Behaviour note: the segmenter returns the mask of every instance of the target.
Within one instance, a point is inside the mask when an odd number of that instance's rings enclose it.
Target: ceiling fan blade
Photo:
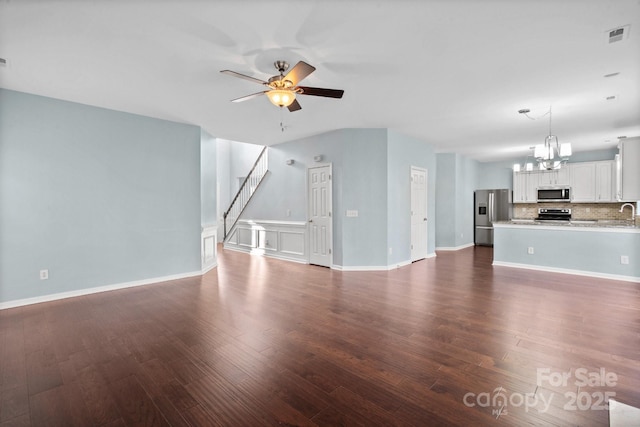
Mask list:
[[[222,70],[221,73],[236,77],[250,81],[260,84],[265,85],[269,84],[265,81],[233,71],[229,70]]]
[[[300,110],[302,108],[296,99],[287,107],[290,112],[292,112]]]
[[[265,92],[260,92],[245,96],[235,99],[231,100],[231,102],[242,102],[247,100],[252,99],[265,94],[268,91],[263,91]]]
[[[342,98],[343,94],[344,94],[344,90],[329,89],[322,88],[310,87],[299,86],[298,88],[303,91],[299,94],[334,98]]]
[[[292,82],[294,86],[316,70],[316,68],[302,61],[300,61],[285,75],[284,79]]]

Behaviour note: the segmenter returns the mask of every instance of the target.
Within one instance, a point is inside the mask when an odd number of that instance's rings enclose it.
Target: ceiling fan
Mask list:
[[[222,73],[258,83],[270,89],[242,97],[232,100],[232,102],[240,102],[264,95],[266,95],[273,104],[280,107],[287,107],[289,111],[293,112],[302,109],[296,98],[296,95],[308,95],[332,98],[342,98],[344,90],[329,89],[303,86],[297,84],[317,69],[316,68],[300,60],[286,75],[284,74],[289,68],[289,64],[285,61],[277,61],[273,64],[280,74],[272,77],[266,81],[229,70],[221,70]]]

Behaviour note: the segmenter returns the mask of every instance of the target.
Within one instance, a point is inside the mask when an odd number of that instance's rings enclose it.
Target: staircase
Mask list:
[[[264,147],[253,166],[251,170],[243,182],[231,203],[229,209],[223,214],[224,222],[224,242],[229,237],[239,218],[268,171],[268,164],[267,147]]]

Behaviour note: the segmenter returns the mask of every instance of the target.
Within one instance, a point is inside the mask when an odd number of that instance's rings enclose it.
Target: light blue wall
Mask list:
[[[231,181],[231,198],[233,198],[240,187],[239,178],[245,178],[252,168],[260,153],[264,147],[259,145],[252,144],[233,141],[229,141],[229,154]]]
[[[442,153],[437,155],[437,162],[438,176],[436,188],[436,211],[437,221],[436,246],[442,248],[453,248],[473,243],[473,194],[478,184],[479,165],[477,161],[452,153]]]
[[[456,203],[456,220],[455,247],[466,245],[474,242],[474,192],[477,185],[479,169],[477,161],[458,155],[456,157],[456,182],[457,186],[455,195]]]
[[[344,129],[345,139],[341,172],[341,202],[342,210],[336,211],[336,218],[342,217],[342,238],[343,266],[387,266],[387,260],[387,134],[386,129]],[[346,210],[358,210],[358,218],[346,217]]]
[[[306,168],[316,165],[312,158],[320,154],[323,158],[322,163],[332,163],[333,172],[334,264],[346,267],[353,266],[386,266],[410,260],[410,166],[414,165],[428,170],[429,185],[428,208],[430,218],[435,219],[435,154],[428,144],[385,129],[343,129],[269,147],[269,172],[259,190],[243,215],[247,219],[307,221]],[[428,249],[432,254],[435,249],[435,221],[429,223]],[[346,217],[346,210],[358,210],[358,217]],[[294,159],[294,165],[286,165],[286,159]],[[388,247],[393,247],[392,254],[388,256]]]
[[[513,160],[508,161],[490,162],[478,163],[478,177],[476,189],[513,189],[513,164],[518,161]]]
[[[244,213],[242,218],[255,219],[307,221],[306,169],[317,164],[312,160],[315,155],[323,155],[322,163],[331,163],[333,170],[333,216],[334,264],[343,266],[386,265],[386,237],[385,233],[387,220],[386,203],[386,129],[343,129],[295,141],[279,144],[269,148],[269,172]],[[358,210],[359,216],[355,218],[346,218],[346,210]],[[294,159],[294,165],[286,165],[286,159]]]
[[[456,155],[452,153],[440,153],[436,155],[437,161],[436,206],[436,218],[437,222],[436,243],[436,247],[455,247],[456,221],[456,188],[457,184],[456,179]]]
[[[222,224],[223,218],[223,214],[229,206],[231,199],[231,178],[230,141],[217,138],[216,141],[216,161],[217,183],[217,217],[219,229]],[[223,238],[223,231],[219,230],[218,235],[219,240]]]
[[[387,236],[388,235],[387,247],[392,249],[392,253],[387,255],[387,264],[392,266],[399,263],[405,262],[411,259],[411,226],[410,222],[411,208],[411,166],[427,169],[427,216],[428,220],[427,233],[427,250],[429,254],[435,253],[436,229],[436,156],[432,147],[427,143],[405,135],[393,130],[388,130],[387,159],[388,171],[387,182],[388,206],[387,204],[388,220]]]
[[[203,217],[208,220],[210,206],[201,210],[201,135],[198,127],[170,122],[17,92],[0,89],[0,303],[51,294],[200,271],[200,229]],[[50,280],[39,281],[40,269],[49,269]]]
[[[203,130],[201,132],[201,150],[200,159],[201,181],[201,221],[202,227],[206,227],[215,226],[217,222],[217,163],[216,155],[217,149],[216,139]]]
[[[640,240],[640,233],[626,233],[562,230],[563,229],[552,230],[536,229],[529,227],[516,228],[495,228],[494,233],[494,260],[500,262],[565,269],[633,277],[640,278]],[[621,255],[627,255],[631,261],[628,265],[621,265],[620,260]],[[527,247],[534,247],[534,254],[528,255]]]
[[[569,161],[570,163],[579,162],[585,162],[605,160],[613,160],[618,153],[618,149],[614,147],[609,149],[597,150],[581,152],[577,152],[572,155]]]

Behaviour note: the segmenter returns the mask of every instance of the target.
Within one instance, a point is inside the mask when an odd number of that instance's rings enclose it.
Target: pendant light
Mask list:
[[[539,144],[532,148],[534,149],[533,157],[537,160],[539,170],[551,170],[558,169],[567,162],[572,153],[571,143],[559,143],[558,137],[552,133],[552,109],[550,105],[549,111],[539,118],[549,115],[549,132],[545,139],[543,144]],[[527,114],[531,110],[525,109],[517,111],[533,121],[537,119],[532,117]],[[532,164],[525,162],[525,170],[533,170]],[[519,164],[514,166],[514,171],[522,170]]]

